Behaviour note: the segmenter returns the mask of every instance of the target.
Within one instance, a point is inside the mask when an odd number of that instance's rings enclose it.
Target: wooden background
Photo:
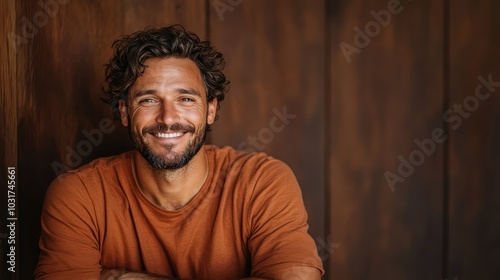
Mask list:
[[[500,163],[500,121],[500,85],[490,87],[491,93],[484,100],[474,99],[479,77],[500,81],[500,28],[496,22],[500,14],[500,2],[492,0],[413,0],[306,1],[226,0],[147,0],[97,1],[67,0],[19,1],[1,1],[0,96],[3,112],[0,116],[1,178],[6,178],[7,165],[17,167],[18,226],[16,234],[17,258],[16,273],[6,272],[6,184],[1,187],[1,279],[31,279],[38,255],[39,217],[45,191],[56,175],[54,163],[78,166],[98,157],[115,154],[130,148],[128,135],[118,122],[80,158],[68,157],[69,151],[78,149],[86,138],[83,132],[98,129],[101,121],[112,118],[111,112],[99,99],[104,76],[103,65],[111,55],[111,43],[117,36],[142,29],[146,26],[179,23],[213,43],[227,57],[226,75],[231,82],[231,88],[209,137],[211,143],[241,147],[252,136],[259,141],[255,147],[287,162],[299,178],[310,219],[310,233],[316,241],[327,272],[323,279],[498,279],[497,264],[500,257]],[[413,172],[391,188],[384,175],[391,172],[397,175],[401,159],[408,160],[419,161]],[[435,149],[424,156],[415,142],[431,139],[434,129],[442,129],[446,142],[434,143]],[[270,120],[284,110],[296,116],[281,130],[269,134]],[[396,12],[377,25],[375,17],[389,10]],[[362,46],[347,56],[340,46],[355,45]],[[370,35],[364,41],[357,37],[357,28]],[[453,123],[442,115],[452,109]],[[484,86],[480,92],[485,96],[489,91]]]

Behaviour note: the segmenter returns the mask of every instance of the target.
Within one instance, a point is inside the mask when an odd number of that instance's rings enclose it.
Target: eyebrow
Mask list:
[[[184,88],[178,87],[180,88],[175,88],[174,91],[175,92],[183,94],[187,94],[196,96],[201,97],[201,95],[197,90],[190,88]],[[134,97],[135,98],[143,96],[148,95],[156,94],[158,91],[154,89],[151,89],[147,90],[139,90],[135,92]]]
[[[154,94],[158,91],[154,90],[138,90],[140,91],[136,91],[134,95],[134,98],[143,96],[147,95]]]
[[[177,88],[173,90],[178,93],[185,94],[195,95],[196,96],[201,97],[201,94],[196,90],[192,88]]]

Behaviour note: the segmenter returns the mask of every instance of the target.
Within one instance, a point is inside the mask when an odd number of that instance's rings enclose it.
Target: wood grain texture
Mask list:
[[[309,215],[310,233],[317,242],[327,242],[324,231],[325,208],[324,169],[324,66],[324,1],[299,2],[281,1],[219,1],[231,6],[224,9],[213,2],[210,8],[210,39],[226,58],[226,76],[231,81],[229,94],[222,103],[218,121],[214,123],[211,141],[220,146],[229,145],[241,150],[265,152],[289,164],[295,173],[301,186],[306,207]],[[323,247],[319,247],[326,260],[328,256]],[[234,5],[228,3],[240,3]]]
[[[0,37],[2,43],[0,47],[0,104],[2,107],[2,114],[0,114],[0,148],[2,151],[0,162],[0,174],[1,178],[7,178],[7,167],[17,167],[17,124],[17,93],[22,86],[24,80],[18,76],[19,72],[16,52],[20,51],[15,43],[14,39],[17,32],[16,27],[17,4],[13,1],[2,1],[0,4],[0,16],[3,20],[0,26]],[[19,273],[12,273],[7,270],[7,260],[8,248],[6,236],[4,238],[3,233],[10,234],[7,230],[4,223],[7,219],[8,215],[7,208],[3,206],[7,204],[8,190],[6,180],[2,180],[2,184],[0,187],[0,197],[2,208],[0,211],[0,219],[2,222],[0,245],[0,262],[2,263],[0,273],[0,279],[19,279]]]
[[[124,32],[128,34],[137,31],[142,30],[147,26],[154,26],[159,27],[174,24],[181,24],[187,29],[195,33],[202,39],[206,39],[206,25],[207,21],[206,10],[207,0],[192,0],[188,1],[178,0],[161,1],[153,0],[124,0]]]
[[[395,1],[377,0],[367,1],[340,1],[328,8],[331,12],[329,21],[331,45],[330,121],[331,125],[329,162],[330,204],[330,231],[334,240],[342,245],[333,254],[330,263],[331,279],[441,279],[442,221],[443,146],[437,145],[434,151],[401,182],[394,185],[394,193],[383,175],[387,171],[398,174],[399,156],[408,159],[410,154],[418,149],[414,141],[430,137],[433,129],[442,127],[441,111],[443,96],[442,68],[443,30],[443,3],[434,1],[399,1],[389,20],[384,19],[375,27],[377,20],[372,14],[388,9],[388,3]],[[359,52],[346,57],[341,48],[342,42],[358,48]],[[357,26],[370,37],[364,42],[355,40]]]
[[[450,279],[498,279],[498,261],[500,257],[500,180],[498,176],[500,172],[500,125],[499,121],[500,99],[500,28],[496,22],[500,14],[500,2],[491,0],[475,2],[462,0],[451,1],[450,20],[450,108],[457,112],[453,106],[462,106],[464,114],[452,113],[454,118],[450,125],[450,185],[449,258],[450,262],[448,274]],[[489,81],[489,75],[496,84],[488,87],[480,81],[480,76]]]
[[[100,141],[93,144],[84,136],[83,130],[92,131],[99,128],[99,122],[105,118],[111,118],[111,114],[104,104],[99,101],[103,78],[103,65],[106,57],[110,54],[110,42],[122,28],[120,17],[109,17],[107,13],[115,13],[121,11],[120,6],[112,1],[101,1],[97,3],[90,3],[83,1],[59,1],[49,8],[44,8],[35,2],[27,3],[18,17],[29,19],[34,34],[25,45],[27,57],[27,63],[23,65],[26,82],[26,90],[18,99],[18,131],[19,139],[18,143],[20,214],[20,262],[21,279],[31,279],[38,259],[38,243],[40,228],[40,213],[45,192],[50,183],[60,171],[54,164],[66,165],[68,169],[80,166],[95,158],[117,150],[124,145],[117,144],[111,145],[109,135],[104,133]]]
[[[0,14],[4,20],[0,28],[0,34],[3,42],[0,49],[0,56],[2,63],[0,66],[0,77],[1,81],[0,86],[0,98],[3,109],[0,118],[1,128],[0,133],[0,144],[4,152],[3,155],[2,164],[13,165],[17,164],[17,124],[16,120],[17,112],[17,95],[12,93],[17,92],[19,87],[17,82],[18,76],[16,57],[17,46],[14,40],[16,33],[16,6],[14,2],[9,1],[5,1],[0,4]],[[2,173],[6,169],[2,165]]]

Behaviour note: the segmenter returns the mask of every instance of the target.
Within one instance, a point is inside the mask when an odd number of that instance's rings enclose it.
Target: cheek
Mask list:
[[[152,112],[151,114],[150,110],[145,110],[144,108],[136,107],[130,111],[129,118],[129,125],[133,131],[137,131],[140,132],[145,126],[150,125],[153,120],[153,123],[155,118],[154,118]]]
[[[155,109],[153,108],[138,107],[140,106],[133,108],[130,113],[130,119],[141,122],[140,121],[148,120],[155,117]]]
[[[183,118],[191,122],[200,122],[205,119],[206,114],[204,111],[202,106],[197,106],[195,107],[187,108],[183,110],[180,110],[178,111]]]
[[[129,117],[131,120],[138,119],[136,118],[140,117],[140,110],[136,108],[132,109],[129,115]]]

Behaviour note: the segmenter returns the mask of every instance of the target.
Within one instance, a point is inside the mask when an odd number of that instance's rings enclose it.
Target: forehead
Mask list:
[[[146,60],[144,64],[147,66],[143,71],[142,75],[137,78],[131,89],[131,93],[143,90],[154,89],[158,90],[167,89],[170,87],[190,87],[200,91],[200,93],[205,92],[205,87],[201,76],[201,72],[195,62],[187,58],[167,57],[169,58],[151,58]]]

